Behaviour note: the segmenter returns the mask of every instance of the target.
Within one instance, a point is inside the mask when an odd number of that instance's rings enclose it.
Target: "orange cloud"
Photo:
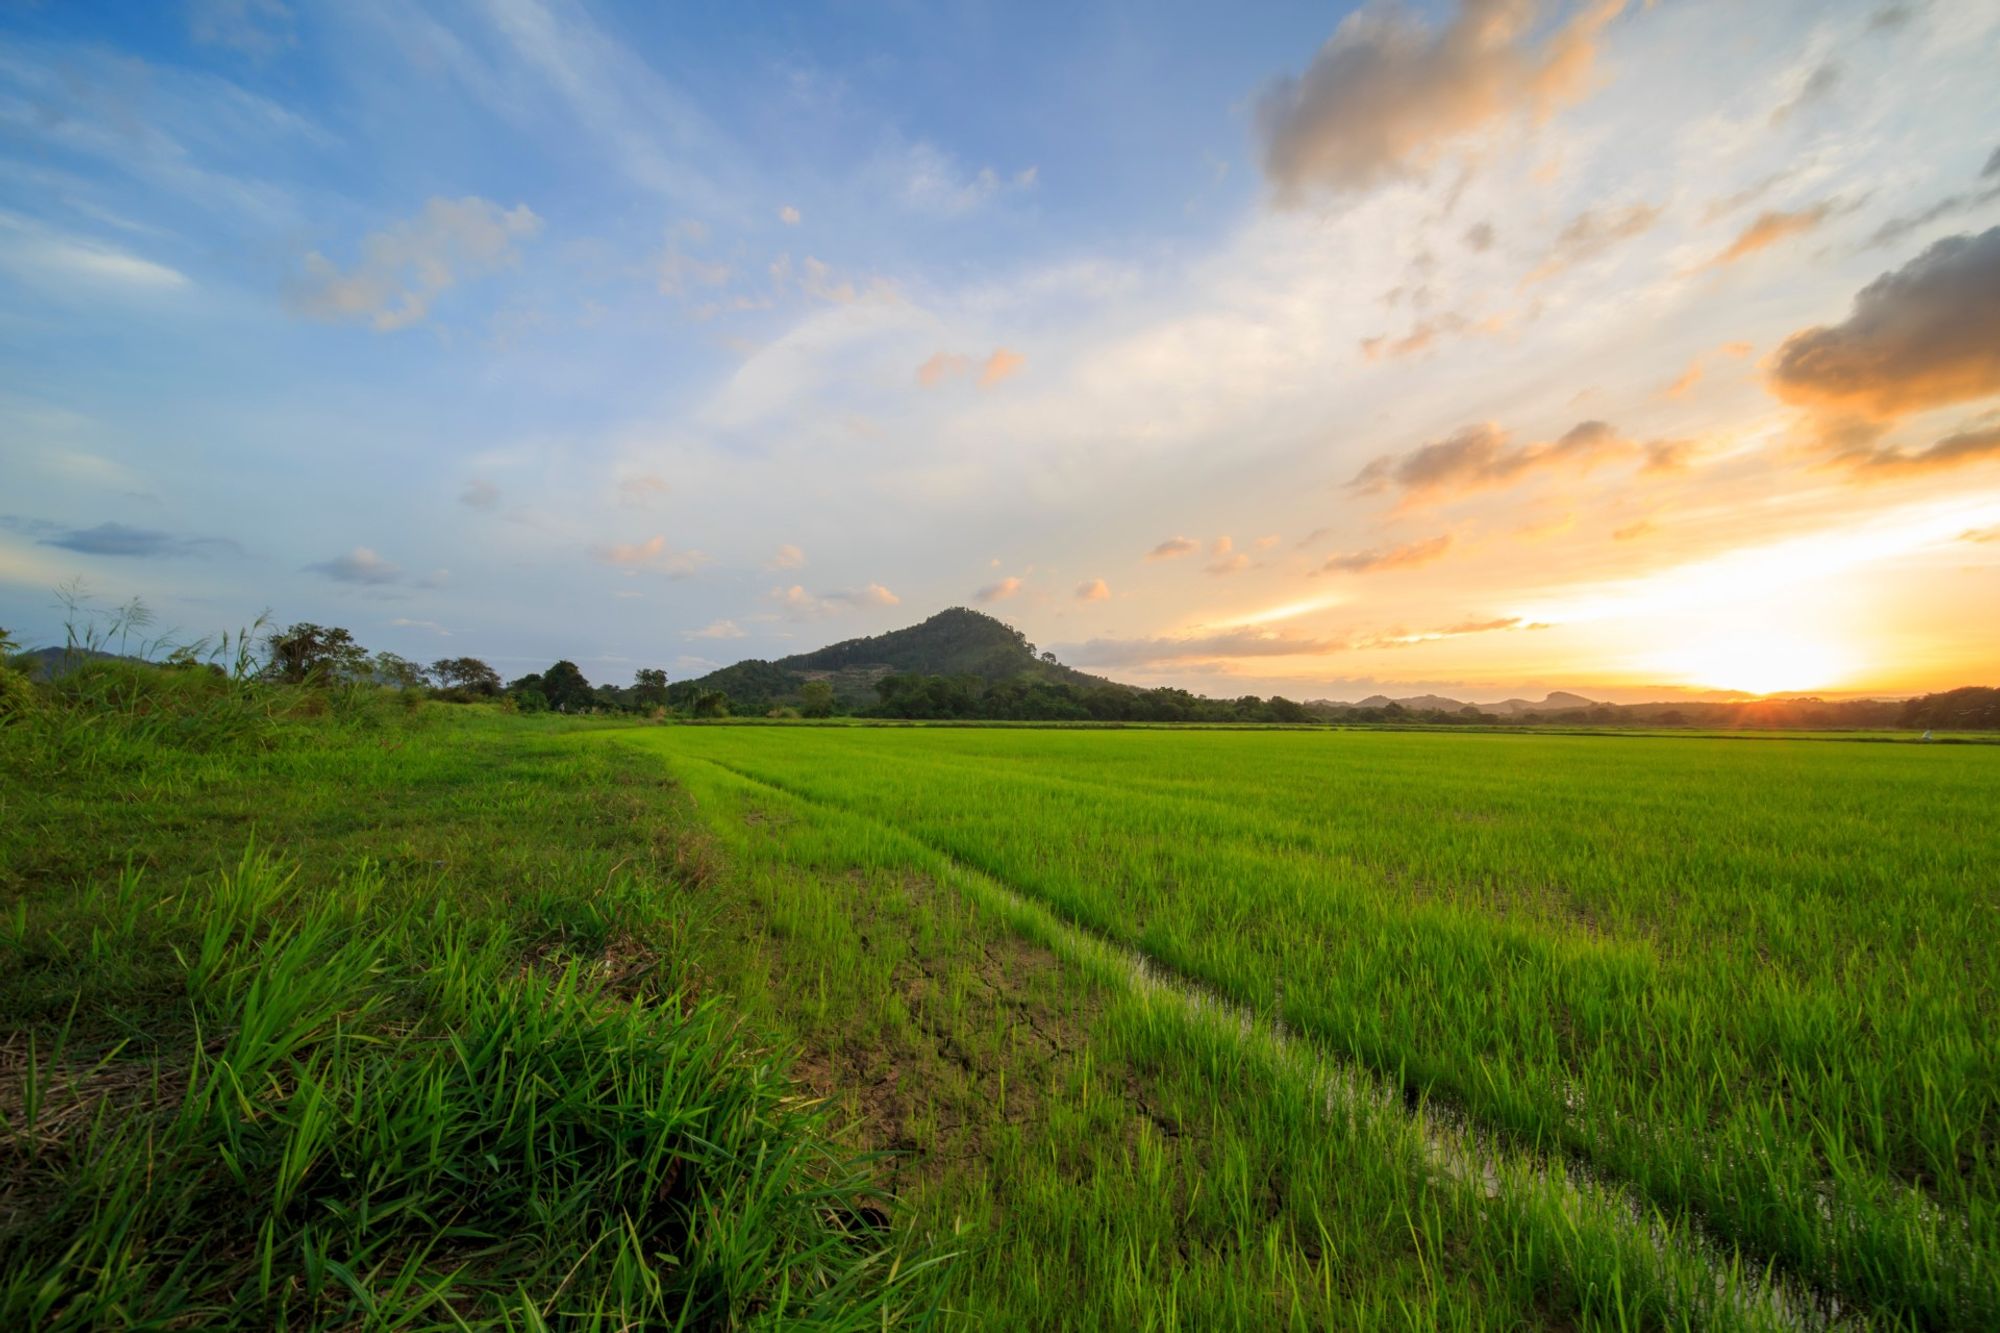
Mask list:
[[[1089,601],[1107,600],[1111,595],[1111,591],[1105,580],[1100,577],[1080,583],[1076,588],[1075,595],[1078,600]]]
[[[1806,209],[1791,212],[1769,211],[1761,214],[1727,247],[1700,267],[1715,268],[1731,264],[1787,239],[1812,231],[1839,210],[1835,201],[1828,200]]]
[[[978,380],[979,387],[990,388],[1017,374],[1026,363],[1025,356],[1002,347],[995,349],[982,366]]]
[[[1200,550],[1200,543],[1182,536],[1177,536],[1161,543],[1150,551],[1146,558],[1150,560],[1169,559]]]
[[[1939,240],[1902,268],[1878,277],[1856,295],[1848,319],[1837,325],[1811,328],[1792,335],[1778,350],[1768,375],[1769,388],[1783,401],[1825,412],[1847,411],[1882,420],[2000,393],[2000,226],[1977,235],[1961,235]]]
[[[1511,447],[1508,433],[1489,422],[1466,427],[1446,438],[1423,446],[1399,458],[1384,455],[1363,468],[1349,486],[1365,493],[1378,493],[1393,484],[1415,499],[1447,492],[1465,492],[1507,485],[1532,470],[1566,465],[1586,469],[1607,458],[1632,454],[1637,447],[1604,421],[1582,421],[1554,441]]]
[[[1337,192],[1365,190],[1388,181],[1422,174],[1451,143],[1500,118],[1524,114],[1541,118],[1586,90],[1603,27],[1623,9],[1623,0],[1595,0],[1536,48],[1534,0],[1467,0],[1451,23],[1435,29],[1397,9],[1368,7],[1348,16],[1299,77],[1281,79],[1265,90],[1257,111],[1265,171],[1281,204],[1294,203],[1311,188]]]
[[[918,383],[925,388],[933,387],[968,370],[970,363],[968,358],[962,355],[939,351],[920,365],[915,372]]]
[[[1453,544],[1451,534],[1444,534],[1433,538],[1386,549],[1377,549],[1329,557],[1315,573],[1367,573],[1390,569],[1413,567],[1433,562],[1443,557]]]
[[[711,558],[699,550],[677,551],[669,548],[663,536],[656,535],[640,542],[616,543],[597,548],[596,556],[605,563],[634,569],[656,568],[678,578],[690,574],[709,562]]]
[[[1939,471],[1993,458],[2000,458],[2000,426],[1957,432],[1921,450],[1871,448],[1851,451],[1839,459],[1853,465],[1861,475]]]
[[[979,589],[975,595],[976,599],[984,604],[1009,599],[1018,594],[1023,585],[1023,580],[1014,576],[1008,576],[995,583]]]

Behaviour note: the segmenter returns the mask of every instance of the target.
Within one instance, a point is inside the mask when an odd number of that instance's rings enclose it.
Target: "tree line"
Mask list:
[[[592,684],[570,659],[507,681],[486,661],[472,656],[445,657],[424,664],[392,652],[367,650],[344,628],[301,622],[263,635],[261,677],[290,684],[365,685],[417,691],[446,702],[496,702],[522,712],[670,714],[687,718],[848,716],[902,720],[1082,722],[1611,726],[1844,730],[1875,729],[2000,730],[2000,687],[1965,687],[1903,700],[1796,698],[1611,705],[1507,715],[1477,709],[1412,709],[1396,703],[1367,707],[1296,701],[1281,696],[1212,698],[1174,687],[1139,688],[1108,682],[1086,686],[1037,676],[988,681],[976,675],[893,673],[877,679],[873,702],[842,701],[826,680],[809,680],[780,696],[792,678],[757,681],[756,697],[737,698],[697,681],[673,684],[661,668],[639,668],[629,685]],[[222,670],[182,648],[170,654],[163,665]]]

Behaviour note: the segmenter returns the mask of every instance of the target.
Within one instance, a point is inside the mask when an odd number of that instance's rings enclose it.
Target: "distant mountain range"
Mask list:
[[[1458,712],[1471,708],[1483,713],[1507,716],[1566,711],[1597,706],[1597,702],[1570,692],[1554,691],[1539,702],[1516,698],[1494,703],[1474,703],[1433,694],[1394,698],[1378,694],[1353,703],[1328,700],[1308,700],[1307,707],[1334,709],[1358,708],[1369,709],[1399,705],[1408,711],[1431,711]]]

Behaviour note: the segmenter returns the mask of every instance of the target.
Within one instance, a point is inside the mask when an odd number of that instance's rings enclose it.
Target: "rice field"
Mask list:
[[[1844,741],[1377,731],[670,725],[538,716],[103,662],[26,693],[0,726],[0,1327],[1191,1329],[1984,1329],[1998,1325],[1995,1002],[2000,748]]]
[[[799,1042],[810,1074],[871,1144],[895,1151],[914,1228],[986,1237],[956,1267],[956,1301],[994,1326],[1583,1325],[2000,1327],[2000,872],[2000,750],[1980,747],[1477,734],[678,726],[578,735],[571,744],[641,746],[684,786],[737,878],[737,925],[710,940],[711,967],[756,1021]]]

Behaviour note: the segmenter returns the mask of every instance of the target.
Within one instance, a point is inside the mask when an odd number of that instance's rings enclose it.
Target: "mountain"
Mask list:
[[[1014,680],[1041,680],[1083,688],[1129,688],[1060,664],[1050,656],[1040,656],[1025,635],[993,617],[958,606],[942,611],[918,624],[875,636],[845,640],[814,651],[769,661],[751,659],[675,685],[670,694],[677,700],[703,691],[722,690],[737,704],[796,703],[801,688],[809,681],[827,681],[842,702],[851,705],[874,703],[877,697],[875,683],[887,674],[976,677],[985,685]]]
[[[1480,712],[1506,716],[1559,712],[1596,706],[1596,702],[1570,692],[1554,691],[1538,702],[1521,699],[1510,699],[1496,703],[1477,704],[1432,694],[1395,698],[1380,694],[1370,696],[1356,703],[1328,700],[1310,700],[1308,706],[1316,709],[1337,710],[1352,708],[1379,709],[1396,704],[1409,711],[1463,712],[1468,707]]]
[[[1509,699],[1498,703],[1479,706],[1483,711],[1504,715],[1565,711],[1596,706],[1596,701],[1566,691],[1555,691],[1550,693],[1539,703],[1521,699]]]

